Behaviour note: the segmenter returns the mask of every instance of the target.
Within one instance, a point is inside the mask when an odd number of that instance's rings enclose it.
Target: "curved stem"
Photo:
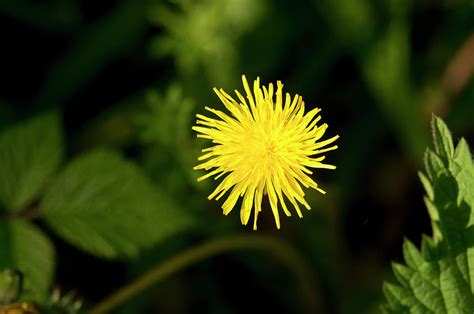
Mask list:
[[[89,314],[107,313],[124,303],[147,288],[190,265],[225,252],[243,250],[256,250],[268,253],[277,259],[284,265],[294,274],[297,280],[302,300],[303,310],[306,313],[324,313],[323,305],[320,299],[320,295],[315,287],[313,280],[314,276],[305,261],[294,248],[282,240],[260,235],[238,235],[234,236],[221,237],[193,247],[185,250],[157,265],[131,283],[121,288],[91,308]]]

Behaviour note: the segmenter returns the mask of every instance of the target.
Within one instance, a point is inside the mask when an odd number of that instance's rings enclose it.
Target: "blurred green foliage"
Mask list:
[[[210,81],[220,85],[235,81],[234,77],[240,76],[237,61],[238,57],[237,42],[242,36],[253,28],[263,12],[265,4],[264,0],[236,0],[222,1],[206,0],[200,1],[178,0],[173,2],[176,8],[170,8],[168,4],[163,3],[152,6],[147,15],[152,23],[163,27],[163,35],[156,36],[150,43],[150,53],[155,57],[165,56],[169,55],[173,57],[180,72],[185,76],[195,75],[202,72],[206,74]]]
[[[105,150],[95,150],[80,157],[70,163],[51,185],[40,205],[40,211],[45,221],[60,235],[83,249],[99,256],[111,258],[123,256],[137,255],[140,249],[147,248],[171,234],[191,226],[191,220],[178,205],[172,203],[165,195],[161,195],[133,164],[127,162],[114,152]],[[161,224],[160,229],[155,226]]]
[[[198,176],[192,169],[204,144],[191,131],[194,115],[208,106],[224,108],[212,91],[214,86],[231,91],[240,87],[239,78],[244,73],[250,79],[259,75],[264,83],[282,80],[288,92],[302,94],[308,107],[321,106],[323,118],[333,132],[341,135],[340,149],[327,157],[339,168],[333,173],[317,172],[313,175],[328,193],[325,197],[308,190],[306,197],[314,209],[301,220],[282,220],[282,231],[276,231],[265,203],[258,232],[281,238],[296,248],[311,266],[312,279],[320,294],[314,296],[328,313],[378,313],[383,300],[382,283],[389,273],[390,260],[402,261],[402,238],[406,236],[417,245],[421,233],[431,233],[416,173],[428,143],[431,112],[441,115],[452,129],[454,140],[463,135],[472,146],[474,131],[474,87],[471,39],[474,29],[474,8],[472,1],[314,0],[196,0],[114,0],[97,3],[79,0],[52,0],[40,1],[0,1],[0,23],[5,34],[2,46],[0,100],[0,268],[15,268],[25,275],[21,299],[47,304],[56,283],[83,296],[87,308],[154,265],[199,242],[238,232],[252,232],[241,226],[235,212],[224,218],[218,202],[206,200],[216,182],[195,183]],[[289,285],[291,275],[274,266],[272,259],[242,252],[219,257],[198,264],[135,298],[118,311],[125,313],[195,313],[227,313],[258,312],[297,313],[301,303]]]
[[[0,274],[0,296],[1,294],[0,304],[8,304],[12,303],[17,300],[21,292],[22,278],[20,273],[12,269],[4,269]]]
[[[199,154],[199,148],[196,144],[191,135],[191,131],[189,127],[193,122],[193,112],[195,112],[196,104],[194,100],[185,97],[183,90],[178,84],[169,86],[164,96],[155,91],[150,91],[146,96],[147,110],[143,113],[137,116],[136,124],[140,131],[140,141],[147,147],[144,150],[144,159],[145,165],[149,172],[155,173],[159,176],[160,180],[169,184],[166,189],[171,192],[180,193],[190,185],[197,183],[195,174],[192,169],[195,163],[196,156]]]
[[[0,201],[3,206],[13,211],[19,211],[32,202],[42,190],[47,180],[56,170],[61,162],[62,156],[62,151],[61,134],[58,117],[50,114],[36,118],[23,125],[8,129],[0,134],[0,162],[2,166],[0,189]]]
[[[24,284],[22,288],[21,299],[42,303],[47,299],[48,293],[53,277],[55,261],[54,262],[55,254],[53,246],[50,240],[38,228],[27,222],[15,221],[8,223],[2,220],[0,223],[0,234],[1,254],[0,269],[13,268],[24,274]]]

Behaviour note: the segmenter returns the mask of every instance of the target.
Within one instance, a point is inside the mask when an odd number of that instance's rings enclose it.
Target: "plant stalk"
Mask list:
[[[298,294],[301,299],[302,309],[302,313],[325,313],[321,299],[321,295],[314,284],[315,276],[299,253],[289,244],[285,241],[267,236],[259,235],[235,235],[210,240],[204,243],[185,250],[170,258],[160,263],[134,281],[122,287],[91,308],[89,312],[91,314],[107,313],[113,310],[144,290],[162,281],[171,275],[189,266],[201,261],[223,253],[244,250],[252,250],[264,252],[272,256],[285,266],[288,270],[294,274],[299,288]]]

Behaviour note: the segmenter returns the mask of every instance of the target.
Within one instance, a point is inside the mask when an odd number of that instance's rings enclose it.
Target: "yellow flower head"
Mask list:
[[[197,137],[209,139],[216,145],[202,150],[204,154],[197,159],[203,162],[195,167],[196,170],[203,169],[209,172],[197,180],[200,181],[215,175],[215,179],[225,176],[216,189],[209,195],[208,199],[219,199],[230,189],[228,197],[222,206],[224,215],[228,214],[235,206],[239,197],[243,197],[240,214],[242,224],[247,225],[253,208],[254,214],[254,229],[256,229],[258,215],[262,208],[263,195],[268,195],[277,228],[280,228],[278,201],[287,217],[291,215],[285,203],[285,197],[294,207],[299,217],[303,217],[298,202],[310,209],[309,205],[305,200],[302,185],[306,188],[313,188],[324,194],[325,193],[310,176],[312,172],[307,168],[318,168],[335,169],[335,166],[322,163],[325,157],[318,155],[331,150],[337,149],[337,145],[323,148],[336,140],[339,136],[320,141],[329,125],[323,124],[318,126],[320,109],[316,108],[306,113],[302,97],[296,94],[292,100],[288,93],[283,97],[283,84],[278,80],[275,93],[273,84],[261,87],[259,77],[253,83],[253,94],[244,75],[242,78],[247,100],[236,90],[235,92],[240,102],[236,101],[222,89],[213,89],[231,115],[208,107],[204,108],[216,115],[219,119],[197,114],[198,119],[193,129],[198,133]]]

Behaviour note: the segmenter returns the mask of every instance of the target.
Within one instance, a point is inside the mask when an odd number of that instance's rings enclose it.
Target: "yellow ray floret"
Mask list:
[[[197,159],[202,162],[193,169],[209,171],[197,180],[199,181],[215,176],[215,179],[224,178],[208,198],[218,200],[230,191],[222,206],[225,216],[233,209],[240,197],[242,197],[240,215],[242,224],[247,225],[253,208],[254,216],[254,229],[256,229],[258,215],[262,208],[262,197],[267,194],[277,227],[280,228],[278,202],[287,216],[291,215],[285,201],[289,201],[295,209],[299,217],[303,217],[299,204],[310,210],[309,204],[305,201],[302,186],[315,189],[322,193],[325,193],[311,177],[312,173],[309,168],[335,169],[335,166],[323,163],[324,157],[320,154],[337,149],[337,145],[330,146],[339,136],[320,141],[327,128],[327,124],[318,125],[320,108],[315,108],[306,113],[302,96],[296,95],[292,98],[287,92],[283,98],[283,85],[279,80],[274,91],[274,85],[270,83],[268,87],[260,86],[259,77],[253,83],[253,93],[244,75],[242,77],[246,98],[236,90],[238,102],[223,90],[213,89],[231,115],[208,107],[204,108],[218,117],[212,118],[199,114],[194,130],[198,133],[198,137],[212,140],[213,146],[202,150],[203,154]]]

